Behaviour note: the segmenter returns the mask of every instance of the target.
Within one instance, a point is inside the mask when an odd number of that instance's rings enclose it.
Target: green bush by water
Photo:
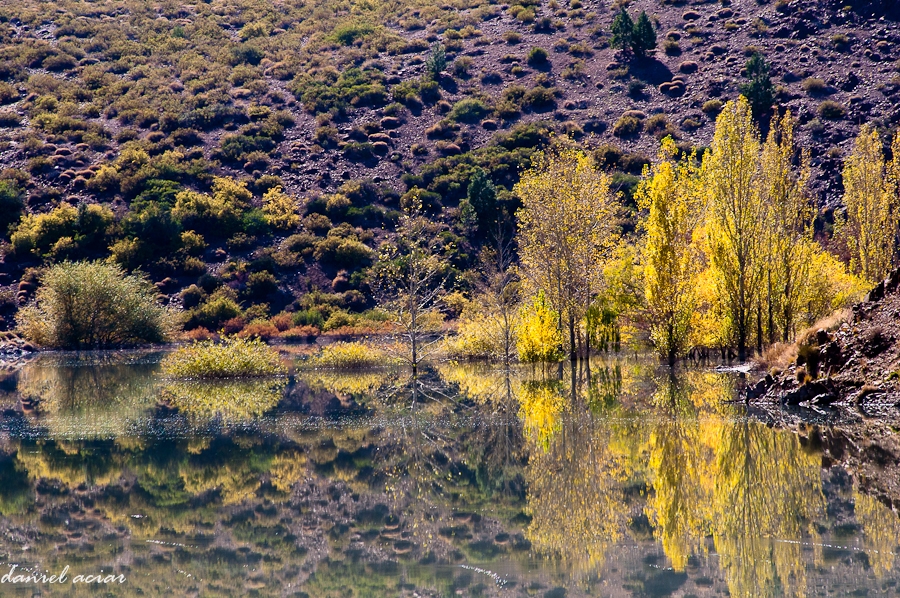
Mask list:
[[[127,275],[119,266],[98,262],[64,262],[53,266],[44,273],[34,302],[19,311],[17,322],[20,332],[31,341],[42,347],[73,349],[85,349],[165,342],[173,327],[171,313],[156,301],[156,289],[147,280],[136,275]]]

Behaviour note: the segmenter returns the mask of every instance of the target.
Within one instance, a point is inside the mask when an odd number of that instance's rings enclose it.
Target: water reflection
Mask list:
[[[823,468],[821,449],[790,432],[750,419],[731,401],[739,380],[730,374],[698,370],[667,372],[648,362],[615,359],[560,372],[447,363],[424,371],[414,380],[401,370],[346,372],[299,370],[293,379],[222,385],[165,382],[155,376],[157,358],[145,356],[30,363],[3,382],[5,408],[0,446],[0,551],[11,560],[53,569],[64,562],[83,569],[113,567],[135,581],[122,594],[235,595],[395,595],[405,593],[487,596],[634,594],[650,596],[725,593],[735,596],[801,596],[823,587],[833,591],[893,588],[900,520],[884,499],[842,467]]]
[[[184,380],[166,381],[159,389],[159,398],[189,417],[204,420],[219,418],[227,422],[243,421],[258,418],[275,407],[279,402],[287,385],[287,380],[280,378],[263,379],[213,380]]]

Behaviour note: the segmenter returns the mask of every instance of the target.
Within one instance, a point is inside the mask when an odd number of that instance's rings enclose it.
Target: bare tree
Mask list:
[[[395,240],[383,246],[375,270],[375,290],[380,306],[390,314],[400,337],[404,341],[405,349],[402,357],[411,367],[415,377],[420,363],[432,353],[440,339],[436,337],[442,321],[441,309],[446,280],[446,265],[439,255],[441,244],[436,234],[435,225],[422,215],[420,202],[414,200],[414,205],[407,208],[400,219]]]
[[[481,254],[482,277],[477,286],[479,294],[479,302],[486,308],[487,316],[497,325],[491,328],[498,330],[500,334],[499,344],[501,360],[508,369],[515,351],[516,337],[516,318],[520,303],[520,286],[518,277],[513,267],[515,260],[515,245],[508,216],[497,219],[492,246],[484,249]]]

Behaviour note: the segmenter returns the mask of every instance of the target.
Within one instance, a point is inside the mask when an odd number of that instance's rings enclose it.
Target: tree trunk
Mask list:
[[[763,338],[762,309],[761,303],[757,303],[757,353],[761,355],[762,354]]]
[[[569,325],[570,347],[570,362],[577,362],[576,342],[575,335],[575,319],[573,315],[569,315]]]

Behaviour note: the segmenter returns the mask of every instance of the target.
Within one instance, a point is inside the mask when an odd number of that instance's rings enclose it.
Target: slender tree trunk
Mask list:
[[[577,362],[576,342],[575,335],[575,320],[574,315],[570,314],[569,319],[570,352],[570,362]]]
[[[767,295],[768,327],[769,344],[774,344],[776,341],[776,333],[774,321],[774,306],[772,298],[773,297],[771,277],[771,271],[768,271],[768,291]]]
[[[586,329],[585,332],[585,355],[586,373],[588,382],[589,384],[591,380],[590,359],[591,350],[590,331]]]
[[[761,355],[762,354],[763,338],[762,309],[761,303],[757,303],[757,353]]]

